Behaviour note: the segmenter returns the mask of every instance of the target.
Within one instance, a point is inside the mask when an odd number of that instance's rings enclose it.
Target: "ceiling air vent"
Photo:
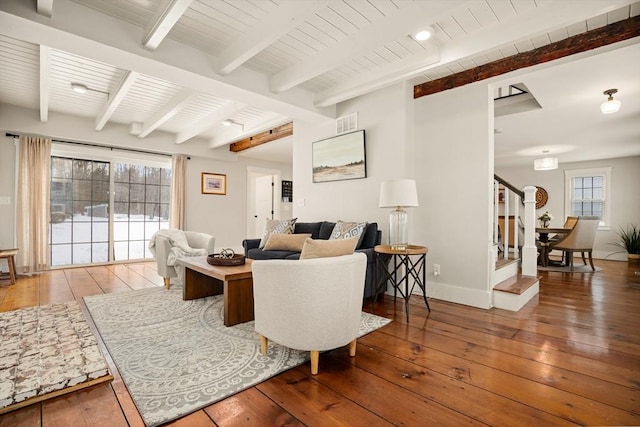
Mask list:
[[[345,133],[354,131],[358,129],[358,114],[357,112],[336,119],[336,133],[337,135]]]

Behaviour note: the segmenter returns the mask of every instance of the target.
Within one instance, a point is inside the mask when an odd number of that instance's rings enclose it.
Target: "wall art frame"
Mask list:
[[[312,171],[314,183],[345,180],[366,178],[366,156],[365,133],[364,129],[352,132],[342,134],[326,139],[314,142],[312,146]]]
[[[227,183],[227,179],[225,174],[212,173],[206,172],[202,172],[201,177],[201,194],[222,195],[226,195]]]

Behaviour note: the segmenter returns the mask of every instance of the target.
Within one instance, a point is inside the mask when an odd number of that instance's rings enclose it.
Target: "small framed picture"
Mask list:
[[[201,193],[204,194],[222,195],[226,195],[226,175],[224,174],[209,173],[203,172],[201,180]]]

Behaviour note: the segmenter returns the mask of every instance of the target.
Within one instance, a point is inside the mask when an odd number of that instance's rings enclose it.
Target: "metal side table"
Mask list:
[[[396,249],[391,247],[391,245],[378,245],[373,248],[376,256],[376,299],[379,292],[384,292],[384,289],[379,289],[389,281],[392,285],[394,289],[394,303],[396,300],[398,292],[405,301],[405,308],[407,323],[409,320],[409,299],[416,285],[421,289],[424,301],[429,312],[430,308],[426,294],[426,255],[429,249],[424,246],[412,245],[407,245],[406,249]],[[387,265],[393,262],[391,269]],[[412,285],[409,284],[410,279],[413,279]]]

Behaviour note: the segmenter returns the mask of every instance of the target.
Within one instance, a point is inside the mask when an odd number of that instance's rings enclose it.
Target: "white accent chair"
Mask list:
[[[155,240],[155,257],[157,265],[157,272],[164,280],[164,285],[168,290],[170,287],[170,279],[179,276],[175,267],[167,263],[172,245],[171,239],[158,235]],[[187,242],[190,247],[196,249],[206,249],[209,254],[213,254],[215,249],[215,237],[205,233],[188,231],[184,231]]]
[[[353,357],[356,352],[356,341],[361,321],[361,317],[367,259],[364,253],[353,254],[336,257],[296,260],[255,260],[252,265],[255,321],[255,329],[261,338],[261,354],[266,355],[268,351],[268,339],[290,348],[311,352],[311,372],[314,376],[318,371],[319,353],[349,344],[349,354]]]

